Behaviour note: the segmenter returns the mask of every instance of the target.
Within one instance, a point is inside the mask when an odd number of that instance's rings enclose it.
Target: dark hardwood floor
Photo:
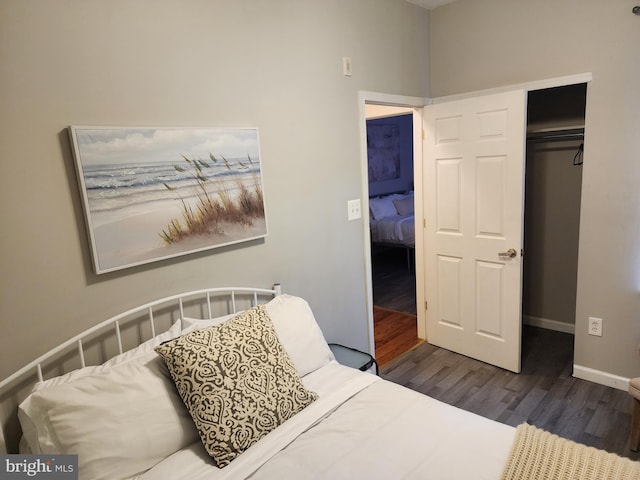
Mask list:
[[[391,353],[376,345],[376,355],[381,355],[380,370],[382,377],[455,406],[512,426],[525,422],[572,440],[609,451],[639,461],[640,453],[631,452],[628,448],[630,425],[631,400],[627,392],[572,377],[573,353],[573,335],[532,327],[524,326],[521,374],[515,374],[470,358],[424,343],[414,347],[391,348]],[[407,268],[406,250],[400,249],[374,249],[372,258],[374,302],[379,318],[390,311],[416,315],[414,269]],[[401,327],[398,321],[393,328],[388,325],[377,329],[376,336],[386,337],[390,331]],[[374,332],[376,312],[374,307]]]
[[[381,369],[382,377],[447,403],[497,421],[514,426],[526,422],[566,438],[640,461],[640,454],[628,450],[631,401],[627,392],[572,377],[573,349],[573,335],[527,326],[523,338],[522,373],[515,374],[470,358],[424,343],[392,361]]]

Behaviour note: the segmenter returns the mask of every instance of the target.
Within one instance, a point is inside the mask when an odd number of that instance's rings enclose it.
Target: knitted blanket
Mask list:
[[[640,480],[640,463],[591,447],[573,442],[527,424],[523,423],[517,429],[515,441],[501,478],[503,480],[567,480],[571,479],[582,480]]]

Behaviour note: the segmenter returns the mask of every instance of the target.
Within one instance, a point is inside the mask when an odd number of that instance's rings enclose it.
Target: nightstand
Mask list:
[[[338,344],[330,343],[329,346],[337,361],[339,363],[346,366],[358,369],[362,371],[371,371],[375,365],[375,373],[377,376],[379,372],[377,363],[374,357],[367,353],[348,347]]]

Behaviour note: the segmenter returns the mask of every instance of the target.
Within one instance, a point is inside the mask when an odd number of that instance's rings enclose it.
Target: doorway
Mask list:
[[[368,177],[369,229],[371,241],[371,254],[375,355],[379,365],[383,366],[421,342],[417,335],[415,265],[414,167],[414,155],[413,108],[375,104],[365,104],[366,122]]]

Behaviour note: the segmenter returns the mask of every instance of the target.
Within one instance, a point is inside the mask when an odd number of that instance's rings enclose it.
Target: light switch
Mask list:
[[[351,58],[344,55],[343,60],[343,75],[346,76],[350,76],[352,75],[352,71]]]
[[[348,221],[360,219],[362,215],[361,214],[361,203],[360,199],[356,199],[347,201],[348,211]]]

